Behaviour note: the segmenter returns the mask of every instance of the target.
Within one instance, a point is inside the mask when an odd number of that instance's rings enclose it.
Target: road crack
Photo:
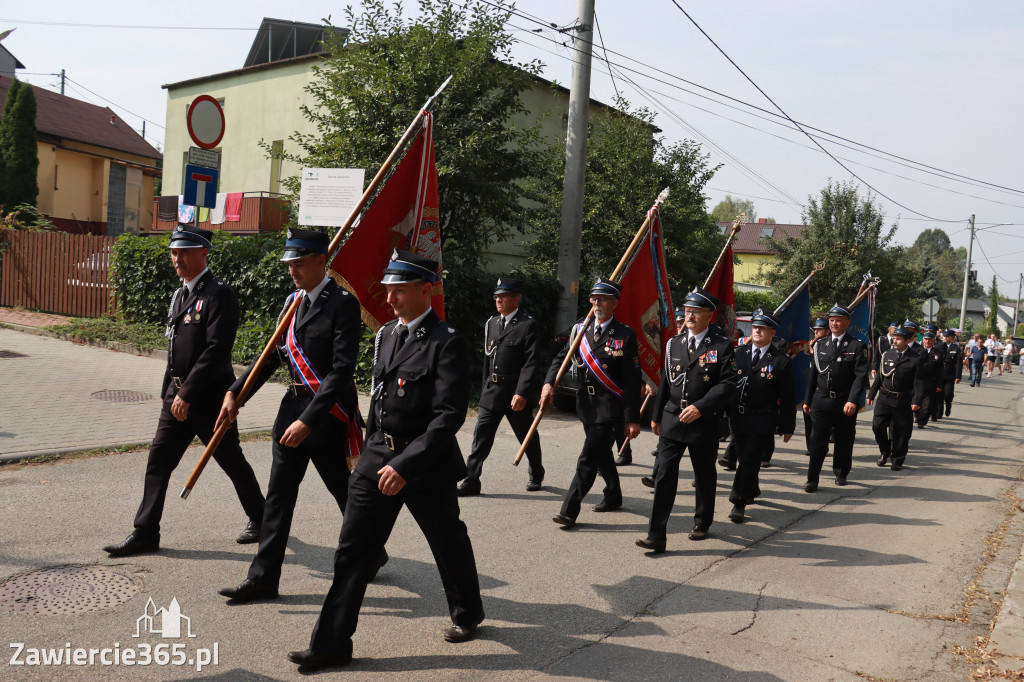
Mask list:
[[[750,622],[745,626],[730,634],[734,636],[752,628],[756,621],[763,596],[763,593],[768,584],[766,581],[759,589],[757,599],[754,606]]]

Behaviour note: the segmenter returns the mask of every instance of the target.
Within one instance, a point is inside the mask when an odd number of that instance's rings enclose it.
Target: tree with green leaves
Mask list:
[[[3,117],[0,121],[0,204],[12,209],[21,205],[35,207],[38,199],[38,155],[36,121],[36,104],[33,87],[14,80],[8,90]]]
[[[906,260],[906,248],[892,244],[897,224],[885,225],[885,217],[871,193],[861,198],[858,186],[851,182],[836,182],[830,180],[817,197],[810,196],[803,217],[805,227],[798,238],[788,237],[765,239],[779,255],[761,276],[779,295],[786,296],[819,264],[823,268],[810,283],[812,310],[826,311],[835,303],[846,305],[852,302],[862,282],[863,275],[869,271],[881,279],[878,291],[876,317],[880,319],[901,319],[920,316],[921,299],[916,291],[919,272]]]
[[[908,260],[924,273],[920,293],[924,298],[935,297],[941,300],[959,299],[962,293],[966,255],[966,248],[952,248],[948,234],[940,228],[930,228],[922,231],[907,252]],[[984,295],[984,288],[979,284],[973,281],[969,286],[969,297],[978,297]]]
[[[756,222],[757,215],[754,203],[752,200],[735,197],[727,194],[725,198],[718,203],[711,212],[712,218],[718,222],[727,222],[731,223],[737,219],[741,214],[745,214],[745,222]]]
[[[581,247],[580,286],[601,276],[606,277],[611,274],[662,189],[668,187],[671,193],[661,209],[667,268],[674,295],[702,284],[716,259],[724,240],[705,208],[707,199],[702,191],[717,169],[709,165],[708,157],[694,141],[667,144],[662,137],[654,137],[653,112],[643,108],[633,109],[626,100],[618,98],[615,110],[602,111],[592,116],[589,133]],[[530,264],[548,276],[555,274],[561,219],[564,160],[564,142],[550,146],[545,169],[536,192],[540,202],[534,225],[535,239],[530,245]]]
[[[993,333],[999,335],[1001,334],[998,324],[999,316],[999,307],[1001,300],[997,285],[997,279],[994,273],[992,280],[991,288],[989,293],[990,297],[988,327],[989,325],[989,333]]]
[[[480,268],[493,241],[507,239],[528,227],[528,213],[522,209],[523,183],[533,173],[541,152],[538,123],[519,124],[526,111],[521,95],[533,85],[541,66],[538,61],[513,64],[511,50],[514,40],[505,27],[510,12],[480,4],[465,6],[452,0],[419,0],[419,17],[407,19],[399,2],[389,6],[382,0],[366,0],[357,14],[350,6],[344,11],[350,32],[326,31],[327,56],[314,70],[314,79],[308,87],[316,105],[302,108],[304,116],[317,126],[316,134],[292,134],[301,152],[289,157],[304,166],[364,168],[372,177],[424,102],[450,74],[455,76],[434,109],[436,123],[433,135],[437,163],[442,247],[445,268],[451,277]],[[299,178],[290,178],[285,184],[297,196]]]

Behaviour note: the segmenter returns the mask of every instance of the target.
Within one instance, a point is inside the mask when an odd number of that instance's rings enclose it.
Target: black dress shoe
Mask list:
[[[894,462],[891,466],[891,470],[896,471],[898,471],[902,470],[902,463],[898,463]]]
[[[250,520],[242,532],[236,539],[236,543],[241,544],[259,543],[260,539],[261,527],[260,522],[256,521]]]
[[[566,529],[572,528],[576,524],[575,520],[561,514],[558,514],[552,518],[553,522],[562,526]]]
[[[885,455],[880,455],[876,463],[878,467],[882,467],[886,466],[886,461],[887,463],[888,457]]]
[[[478,629],[477,625],[467,626],[453,625],[444,630],[443,637],[447,642],[454,643],[459,643],[467,641],[475,637]]]
[[[807,481],[804,486],[804,491],[808,493],[812,493],[816,491],[818,487],[818,483]]]
[[[837,486],[847,486],[847,480],[846,476],[839,475],[835,477],[835,482]]]
[[[761,461],[760,466],[762,468],[770,468],[771,464],[770,460],[765,460],[767,461]]]
[[[610,503],[606,501],[601,502],[593,507],[593,511],[598,512],[608,512],[620,509],[622,506],[622,502],[620,501],[617,503]]]
[[[688,535],[688,539],[696,541],[703,540],[709,537],[708,530],[698,525],[695,525]]]
[[[736,469],[736,465],[733,463],[726,459],[722,458],[717,460],[717,462],[720,466],[729,471],[732,471]]]
[[[631,454],[627,454],[621,455],[615,460],[615,466],[624,466],[632,464],[632,459]]]
[[[102,549],[112,557],[122,557],[145,553],[157,552],[159,549],[159,536],[153,536],[147,535],[138,530],[134,530],[126,539],[120,543],[107,546]]]
[[[653,477],[649,476],[645,476],[641,478],[642,484],[647,487],[653,489],[655,486],[655,481]]]
[[[637,546],[650,551],[655,554],[664,553],[666,550],[666,541],[656,541],[645,538],[636,540],[635,543]]]
[[[235,588],[224,588],[218,591],[220,595],[227,597],[235,603],[246,603],[258,600],[272,600],[278,597],[278,586],[257,583],[247,577]]]
[[[462,497],[475,496],[480,494],[481,488],[479,481],[472,482],[467,480],[460,484],[457,490],[457,496]]]
[[[538,491],[542,489],[542,480],[530,480],[526,487],[526,491],[533,492]]]
[[[729,514],[729,518],[732,522],[737,523],[742,523],[744,520],[744,507],[735,504],[733,508]]]
[[[346,665],[352,661],[351,644],[346,649],[340,652],[319,653],[315,653],[310,650],[296,651],[289,652],[287,655],[288,660],[299,665],[301,671],[312,671],[328,667],[339,666]]]

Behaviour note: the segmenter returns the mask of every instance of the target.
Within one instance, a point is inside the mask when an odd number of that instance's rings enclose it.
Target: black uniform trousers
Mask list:
[[[931,401],[930,410],[930,416],[932,421],[937,421],[942,418],[944,405],[945,401],[944,396],[944,390],[940,390],[932,393],[930,397]],[[938,388],[943,389],[944,387],[944,381],[939,384]]]
[[[737,466],[739,459],[739,452],[736,439],[736,434],[734,431],[731,436],[729,444],[726,448],[722,459],[727,462],[728,467],[732,468]],[[764,444],[760,454],[759,462],[770,463],[775,450],[775,442],[772,438],[771,441]]]
[[[580,512],[583,499],[593,486],[599,473],[605,482],[603,493],[603,501],[610,505],[621,505],[622,495],[618,473],[614,461],[612,450],[616,435],[624,429],[623,423],[584,424],[585,438],[577,463],[576,472],[568,489],[559,514],[575,520]]]
[[[272,465],[268,487],[266,504],[261,527],[261,538],[258,550],[249,569],[248,578],[259,584],[278,586],[299,488],[311,460],[328,490],[337,502],[339,511],[343,512],[347,502],[349,472],[344,454],[339,447],[310,442],[308,438],[297,447],[282,446],[275,438],[272,447]],[[338,441],[343,443],[344,431]]]
[[[808,413],[803,413],[803,417],[805,429],[805,437],[807,452],[810,453],[812,449],[812,439],[813,425],[811,415]]]
[[[533,413],[528,409],[517,411],[512,410],[509,404],[502,410],[494,410],[482,407],[478,408],[478,418],[473,437],[472,450],[467,460],[468,475],[466,481],[478,482],[482,474],[483,463],[489,455],[502,418],[507,418],[517,438],[521,444],[533,422]],[[530,481],[542,482],[545,473],[541,458],[541,449],[539,433],[535,433],[525,452],[529,465]]]
[[[893,464],[902,464],[906,457],[913,428],[914,413],[908,404],[901,406],[896,398],[879,393],[874,408],[872,423],[872,429],[883,459],[891,457]]]
[[[143,498],[135,518],[134,527],[147,536],[158,539],[165,499],[171,476],[196,435],[204,445],[210,441],[220,404],[191,404],[186,421],[178,421],[171,413],[172,396],[164,400],[153,442],[150,448],[144,482]],[[231,425],[212,456],[231,481],[245,513],[251,521],[258,521],[263,517],[264,499],[252,468],[246,460],[240,446],[237,425]]]
[[[950,415],[953,402],[956,383],[956,379],[949,379],[943,381],[943,390],[942,395],[945,406],[945,415],[948,416]]]
[[[926,390],[921,407],[913,417],[919,427],[924,427],[927,423],[936,403],[941,401],[941,395],[935,391],[934,387]]]
[[[825,410],[812,403],[811,414],[812,421],[811,454],[808,472],[808,482],[818,484],[819,476],[829,449],[829,439],[834,429],[833,469],[836,476],[847,477],[852,467],[852,454],[855,436],[857,414],[848,417],[840,411]]]
[[[742,506],[749,504],[761,493],[759,486],[759,472],[762,461],[769,461],[774,448],[775,441],[774,434],[768,433],[744,433],[734,432],[733,437],[738,463],[729,499],[732,504]]]
[[[696,500],[694,518],[695,524],[706,530],[710,527],[714,514],[717,479],[716,459],[718,450],[718,440],[714,439],[688,444],[662,438],[659,442],[659,449],[655,466],[655,493],[647,539],[654,541],[665,541],[667,537],[667,525],[677,495],[680,461],[684,451],[688,451],[695,478]]]
[[[474,554],[465,524],[460,520],[455,481],[425,479],[406,485],[397,495],[387,496],[378,490],[377,482],[357,472],[351,476],[348,501],[334,562],[334,579],[311,637],[310,650],[317,654],[334,653],[350,646],[367,585],[378,571],[381,554],[403,505],[405,505],[425,536],[438,567],[453,623],[463,627],[475,626],[483,620],[484,615]]]

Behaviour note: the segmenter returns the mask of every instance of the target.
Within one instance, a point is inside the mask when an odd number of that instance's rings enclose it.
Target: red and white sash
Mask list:
[[[305,387],[311,394],[315,395],[320,386],[322,379],[298,343],[295,334],[296,315],[293,315],[286,336],[286,351],[289,362]],[[363,444],[363,438],[362,429],[365,423],[362,417],[357,402],[353,420],[339,400],[330,409],[330,414],[348,426],[345,447],[347,457],[356,457],[360,455]],[[292,293],[286,303],[286,308],[290,305],[296,294]]]
[[[590,371],[602,386],[621,400],[623,399],[623,391],[610,376],[606,372],[597,358],[588,338],[585,330],[581,325],[577,325],[578,332],[581,336],[580,355]]]

